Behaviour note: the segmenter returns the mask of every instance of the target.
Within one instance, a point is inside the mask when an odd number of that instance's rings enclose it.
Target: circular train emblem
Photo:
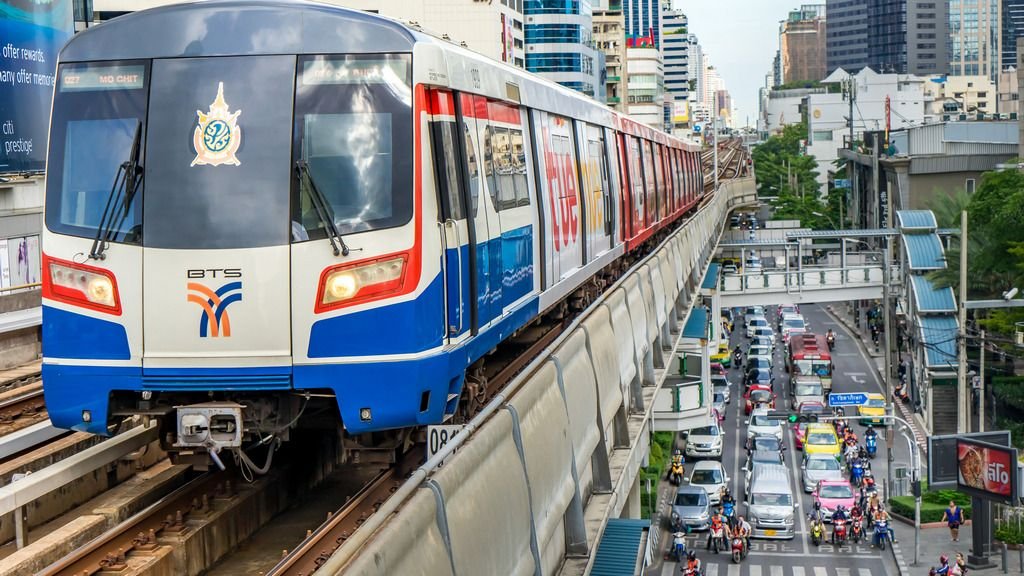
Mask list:
[[[220,120],[216,120],[209,123],[204,131],[204,137],[203,141],[205,148],[211,152],[221,152],[230,144],[231,138],[231,129],[226,122]]]
[[[197,110],[198,121],[193,134],[193,147],[196,155],[190,166],[203,165],[217,166],[225,164],[238,166],[240,163],[236,155],[241,143],[241,129],[237,123],[241,110],[231,111],[224,98],[224,90],[223,81],[218,84],[217,96],[207,112]]]

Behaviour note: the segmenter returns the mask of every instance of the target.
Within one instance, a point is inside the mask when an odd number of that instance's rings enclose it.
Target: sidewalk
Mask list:
[[[913,567],[915,546],[913,526],[897,520],[892,524],[899,543],[892,546],[902,576],[926,574],[928,568],[938,566],[940,555],[949,555],[951,565],[957,552],[963,553],[965,557],[969,554],[972,540],[970,524],[961,527],[958,542],[951,542],[948,528],[944,526],[921,529],[919,566]],[[990,558],[997,566],[984,569],[971,569],[968,574],[982,576],[993,576],[1003,573],[1001,565],[1001,556],[998,552]],[[1020,552],[1015,550],[1008,550],[1008,574],[1024,574]]]

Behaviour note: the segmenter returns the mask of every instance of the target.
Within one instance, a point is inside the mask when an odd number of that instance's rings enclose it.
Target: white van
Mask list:
[[[780,464],[759,463],[755,465],[746,497],[747,519],[752,526],[752,537],[776,539],[791,539],[795,537],[795,518],[797,503],[791,485],[788,467]]]

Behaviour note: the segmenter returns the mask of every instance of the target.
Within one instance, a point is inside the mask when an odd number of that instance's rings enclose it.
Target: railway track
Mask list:
[[[6,392],[0,393],[0,437],[37,423],[48,418],[43,393],[42,384],[38,382],[25,385]]]
[[[41,380],[41,361],[36,361],[24,365],[2,371],[0,371],[0,393],[6,392]]]

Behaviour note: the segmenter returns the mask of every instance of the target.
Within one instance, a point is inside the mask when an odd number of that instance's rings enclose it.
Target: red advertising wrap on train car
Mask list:
[[[999,501],[1011,501],[1017,493],[1017,449],[967,439],[957,439],[958,468],[958,488],[973,495]]]

